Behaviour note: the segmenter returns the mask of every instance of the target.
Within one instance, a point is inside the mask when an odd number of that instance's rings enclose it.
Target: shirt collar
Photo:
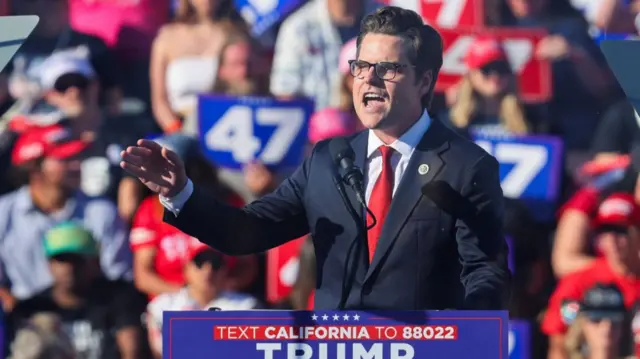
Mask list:
[[[16,207],[24,213],[28,213],[34,210],[38,210],[33,201],[30,190],[28,185],[26,185],[17,190],[16,197]],[[75,195],[73,195],[67,199],[63,208],[55,213],[50,215],[55,217],[59,216],[63,217],[71,215],[75,209],[78,202],[82,197],[80,193],[76,191]]]
[[[426,110],[417,122],[412,125],[404,134],[389,146],[404,156],[410,156],[419,143],[431,124],[431,118]],[[368,141],[367,158],[370,158],[376,151],[379,147],[385,145],[375,134],[373,130],[369,130]]]

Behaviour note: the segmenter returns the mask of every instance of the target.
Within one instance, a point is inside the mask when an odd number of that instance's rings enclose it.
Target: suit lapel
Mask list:
[[[355,159],[354,163],[361,171],[365,171],[365,164],[367,148],[368,138],[368,131],[362,131],[351,139],[350,143],[355,153]],[[347,185],[345,183],[345,190],[350,201],[353,207],[360,216],[364,212],[364,208],[362,206],[358,201],[354,191]]]
[[[364,172],[366,170],[365,165],[367,156],[368,138],[368,131],[362,131],[351,140],[351,145],[356,155],[354,164]],[[352,205],[356,212],[365,223],[367,218],[365,209],[356,198],[355,191],[347,186],[346,186],[345,190]],[[367,232],[362,233],[363,238],[361,246],[364,246],[364,250],[357,251],[361,265],[364,265],[366,269],[368,265],[368,252],[365,245]]]
[[[440,172],[444,164],[440,155],[449,148],[449,135],[438,120],[432,118],[432,123],[413,153],[394,196],[387,216],[385,220],[381,235],[377,244],[375,252],[364,281],[369,279],[386,254],[392,247],[398,235],[422,196],[421,189],[423,185],[433,180]],[[424,165],[428,166],[428,171],[424,172],[426,168]],[[419,170],[422,165],[422,171]]]

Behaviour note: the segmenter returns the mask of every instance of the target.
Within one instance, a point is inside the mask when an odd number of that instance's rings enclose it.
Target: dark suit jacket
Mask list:
[[[440,122],[434,119],[414,152],[394,197],[372,263],[368,263],[366,248],[353,252],[350,262],[355,264],[353,279],[345,309],[407,310],[430,309],[505,309],[510,275],[507,265],[507,248],[502,231],[503,200],[497,161],[478,146],[454,133]],[[311,232],[314,241],[317,271],[315,305],[316,309],[336,309],[343,291],[347,254],[352,243],[366,243],[366,239],[348,210],[337,188],[336,171],[326,141],[316,145],[312,153],[297,170],[272,193],[238,210],[218,202],[197,186],[177,217],[165,210],[164,220],[209,245],[231,255],[241,255],[265,251]],[[460,198],[447,197],[438,204],[421,194],[421,188],[425,183],[441,183]],[[368,133],[364,131],[349,138],[356,155],[356,165],[364,169],[368,138]],[[346,187],[347,199],[359,214],[364,212],[351,189]],[[465,211],[443,209],[451,202],[461,202],[467,206]],[[418,171],[420,164],[427,164],[430,170],[422,176]]]

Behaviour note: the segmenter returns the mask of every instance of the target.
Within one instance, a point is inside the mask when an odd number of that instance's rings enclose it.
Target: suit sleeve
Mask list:
[[[491,155],[483,155],[471,169],[469,178],[462,187],[462,196],[474,211],[471,215],[458,219],[456,223],[456,237],[459,255],[462,265],[461,280],[465,290],[464,308],[474,310],[497,310],[506,309],[509,295],[510,274],[507,261],[508,255],[508,249],[503,232],[503,226],[504,204],[502,190],[500,185],[498,163]]]
[[[164,214],[164,221],[220,251],[230,255],[244,255],[263,252],[305,235],[309,232],[304,203],[304,195],[307,184],[310,167],[314,154],[312,154],[290,177],[283,181],[275,191],[263,197],[240,209],[232,207],[217,200],[210,194],[197,186],[185,204],[178,216],[165,209]]]

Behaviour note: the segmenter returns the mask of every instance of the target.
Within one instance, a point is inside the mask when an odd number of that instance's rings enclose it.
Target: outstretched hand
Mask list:
[[[137,146],[131,146],[121,153],[122,160],[120,166],[126,171],[139,178],[140,181],[152,191],[168,198],[175,196],[184,188],[187,182],[187,178],[183,162],[176,153],[173,152],[153,141],[141,139],[137,141]]]

